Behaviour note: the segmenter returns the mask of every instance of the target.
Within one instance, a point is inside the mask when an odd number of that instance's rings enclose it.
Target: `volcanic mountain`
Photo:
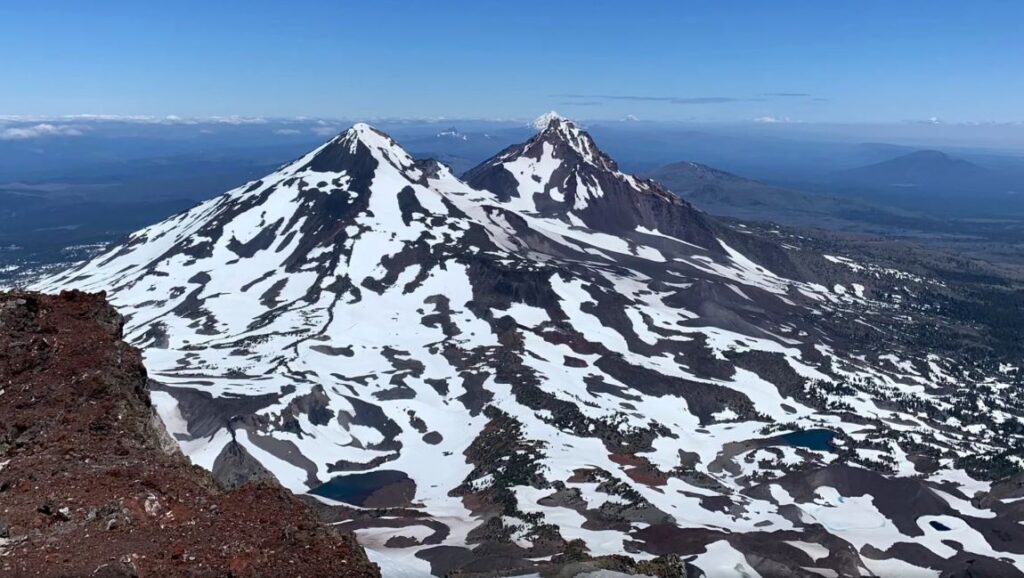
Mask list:
[[[641,180],[619,172],[616,162],[599,150],[590,136],[572,123],[554,115],[546,118],[547,122],[536,136],[525,143],[512,146],[465,174],[466,183],[477,189],[492,192],[506,207],[550,219],[557,219],[592,230],[634,239],[645,231],[658,231],[709,250],[722,252],[704,216],[653,181]]]
[[[989,171],[966,160],[954,158],[940,151],[932,150],[920,150],[878,163],[849,170],[843,173],[843,177],[852,182],[880,187],[910,187],[947,189],[955,187],[969,187],[972,183],[976,186],[987,181],[990,176]]]
[[[362,123],[267,176],[143,230],[92,262],[42,282],[39,288],[105,290],[127,319],[127,337],[145,352],[153,398],[168,429],[193,462],[235,480],[269,475],[315,502],[325,518],[355,532],[387,576],[574,575],[605,569],[664,576],[701,571],[708,575],[816,576],[903,575],[964,571],[1014,573],[1024,566],[1021,508],[1004,499],[1021,494],[1020,486],[989,482],[1022,432],[1002,416],[1015,413],[1013,395],[990,363],[965,366],[940,347],[915,351],[905,339],[922,313],[902,314],[930,280],[834,255],[822,256],[711,218],[655,183],[622,173],[577,124],[550,114],[536,136],[491,158],[459,179],[437,161],[415,161],[389,137]],[[944,327],[942,319],[928,319],[929,332]]]

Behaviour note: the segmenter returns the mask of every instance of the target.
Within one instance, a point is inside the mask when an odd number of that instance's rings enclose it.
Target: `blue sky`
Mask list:
[[[977,0],[842,1],[838,0],[706,1],[389,1],[101,1],[5,0],[0,6],[0,115],[112,114],[374,117],[531,117],[552,108],[577,118],[610,119],[630,115],[653,120],[743,121],[759,118],[814,122],[897,122],[935,117],[951,122],[1024,121],[1024,2]]]

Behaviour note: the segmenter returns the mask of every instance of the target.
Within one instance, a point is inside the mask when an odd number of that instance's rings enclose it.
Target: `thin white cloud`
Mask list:
[[[767,124],[778,124],[795,122],[789,117],[778,117],[767,115],[768,116],[763,116],[752,119],[754,123]]]
[[[237,125],[260,124],[265,124],[269,121],[262,117],[248,117],[232,115],[230,116],[215,116],[199,118],[194,120],[223,124]]]
[[[10,127],[0,130],[0,140],[21,140],[32,139],[51,136],[79,136],[83,134],[81,129],[74,126],[66,125],[58,125],[47,123],[42,123],[30,126]]]
[[[303,133],[301,130],[290,128],[281,128],[273,131],[274,134],[281,135],[295,135]]]
[[[231,115],[225,116],[184,117],[176,115],[157,116],[149,115],[86,114],[67,115],[0,115],[0,121],[49,123],[64,122],[76,122],[80,123],[93,122],[111,122],[141,124],[178,125],[192,125],[201,123],[238,125],[265,124],[274,120],[263,117]],[[280,119],[286,122],[293,119]]]
[[[336,126],[326,125],[328,126],[320,126],[312,127],[311,130],[313,133],[319,136],[333,136],[341,132],[343,130]]]

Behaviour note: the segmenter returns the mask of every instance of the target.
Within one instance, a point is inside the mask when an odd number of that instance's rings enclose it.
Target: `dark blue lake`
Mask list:
[[[834,432],[824,429],[811,429],[807,430],[787,433],[780,438],[783,443],[795,447],[799,447],[817,451],[829,451],[833,448],[832,441],[835,436]]]
[[[338,476],[310,491],[313,494],[334,500],[359,506],[370,496],[378,490],[387,486],[409,479],[404,472],[392,470],[382,470]]]

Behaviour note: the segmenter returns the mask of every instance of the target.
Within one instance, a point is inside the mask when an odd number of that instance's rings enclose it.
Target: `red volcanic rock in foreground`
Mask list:
[[[98,295],[66,291],[58,296],[23,293],[0,294],[0,576],[237,576],[372,577],[380,574],[354,539],[322,525],[300,500],[282,488],[270,484],[250,485],[228,492],[205,471],[189,464],[166,434],[150,403],[145,370],[138,351],[121,341],[122,318]]]

